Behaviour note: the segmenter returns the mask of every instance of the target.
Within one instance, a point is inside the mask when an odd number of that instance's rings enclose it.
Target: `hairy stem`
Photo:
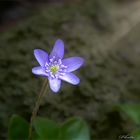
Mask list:
[[[48,83],[47,79],[45,79],[45,80],[42,87],[36,102],[35,105],[35,107],[34,107],[30,121],[29,132],[29,140],[32,140],[32,127],[34,118],[37,116],[37,112],[38,112],[42,97],[43,97],[46,92]]]

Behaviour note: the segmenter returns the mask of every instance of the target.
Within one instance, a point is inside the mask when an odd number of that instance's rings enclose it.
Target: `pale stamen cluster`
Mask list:
[[[47,62],[45,65],[45,70],[48,75],[52,78],[59,78],[59,76],[64,76],[67,71],[67,66],[63,65],[61,59],[58,59],[58,61],[54,55],[50,60],[48,64]]]

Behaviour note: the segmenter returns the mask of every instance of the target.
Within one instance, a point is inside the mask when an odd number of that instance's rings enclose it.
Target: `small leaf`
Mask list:
[[[36,132],[32,132],[32,140],[41,140],[41,139]]]
[[[133,139],[136,140],[140,140],[140,128],[137,129],[132,132]]]
[[[72,118],[70,119],[63,124],[61,130],[61,140],[90,140],[90,136],[89,129],[87,125],[82,119],[78,118]]]
[[[53,121],[46,118],[38,117],[36,117],[33,122],[33,124],[37,134],[43,139],[48,140],[57,140],[59,135],[59,131],[60,127],[59,129],[59,124],[58,124]]]
[[[140,104],[124,104],[119,106],[121,110],[125,112],[136,124],[140,124]]]
[[[8,140],[19,140],[23,139],[21,140],[26,140],[28,139],[29,125],[27,121],[23,118],[17,115],[13,115],[10,120],[10,123],[8,133]]]

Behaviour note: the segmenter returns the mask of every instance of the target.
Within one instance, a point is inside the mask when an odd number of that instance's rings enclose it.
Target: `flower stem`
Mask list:
[[[32,140],[32,127],[34,118],[37,116],[37,112],[38,112],[42,97],[43,97],[46,92],[47,87],[48,83],[47,79],[45,79],[45,80],[42,87],[36,102],[35,105],[35,107],[34,107],[30,121],[29,132],[29,140]]]

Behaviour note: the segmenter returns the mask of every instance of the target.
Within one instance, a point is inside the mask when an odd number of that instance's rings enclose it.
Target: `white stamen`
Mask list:
[[[50,60],[50,62],[45,64],[45,70],[47,74],[48,72],[48,76],[49,74],[51,78],[59,78],[59,76],[61,76],[65,75],[65,73],[67,72],[66,68],[68,67],[63,64],[61,59],[58,59],[58,61],[54,55]],[[55,70],[56,67],[56,72]]]

